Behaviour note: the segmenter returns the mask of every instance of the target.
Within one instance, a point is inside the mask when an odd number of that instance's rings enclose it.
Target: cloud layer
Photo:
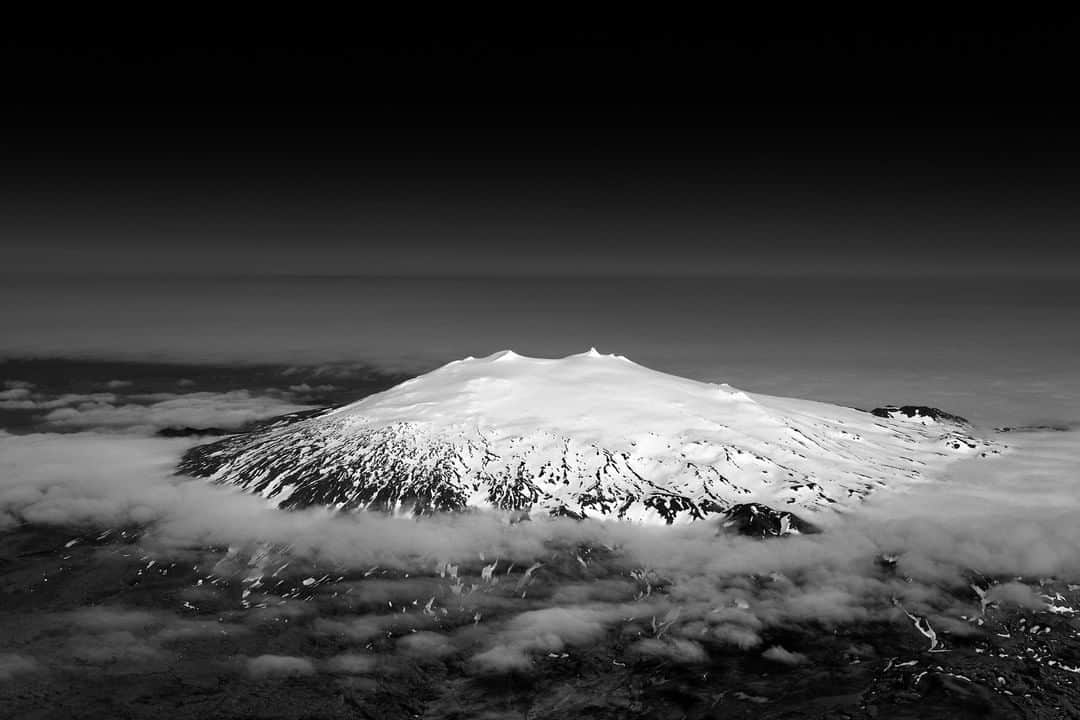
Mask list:
[[[182,394],[163,393],[129,396],[126,400],[108,399],[79,400],[51,410],[44,415],[44,422],[50,426],[62,429],[119,429],[135,431],[157,430],[168,427],[180,427],[237,429],[255,421],[310,408],[277,396],[255,395],[244,389],[225,393],[197,392]]]
[[[48,393],[25,381],[7,380],[0,394],[0,410],[34,413],[40,425],[47,429],[71,431],[87,430],[150,433],[169,427],[217,428],[229,430],[239,429],[256,421],[311,408],[293,399],[310,397],[312,393],[329,392],[334,386],[297,385],[287,391],[268,389],[261,393],[244,390],[217,392],[202,391],[179,393],[166,392],[122,394],[118,392],[132,385],[131,381],[113,380],[105,384],[109,392],[75,393]]]
[[[258,497],[173,474],[172,468],[184,442],[96,432],[0,436],[0,529],[27,523],[100,527],[141,526],[141,547],[152,556],[179,558],[208,547],[233,548],[217,570],[236,579],[273,569],[252,559],[270,548],[294,568],[318,567],[300,588],[319,602],[278,605],[274,595],[260,590],[249,599],[276,604],[250,610],[252,623],[290,617],[317,637],[334,638],[354,648],[334,659],[313,659],[270,652],[247,660],[243,670],[253,679],[323,672],[361,675],[373,667],[362,647],[391,636],[401,657],[437,658],[465,654],[471,673],[526,672],[539,656],[557,656],[616,634],[625,638],[626,657],[693,666],[719,650],[756,653],[778,665],[807,663],[807,649],[771,640],[778,629],[872,621],[909,624],[913,616],[958,633],[989,603],[1032,608],[1046,603],[1027,583],[1006,582],[1014,577],[1080,578],[1080,494],[1075,492],[1080,439],[1069,433],[1027,436],[1003,458],[964,462],[944,482],[884,494],[824,534],[762,541],[719,534],[712,524],[665,528],[554,519],[511,524],[499,515],[473,514],[414,520],[361,513],[342,516],[319,510],[280,512]],[[141,657],[148,662],[168,659],[168,637],[199,631],[146,614],[89,610],[70,617],[78,631],[69,642],[72,655],[93,664]],[[970,588],[973,574],[1004,579],[981,597]],[[213,589],[193,587],[188,599],[197,601]],[[8,662],[6,673],[29,671],[30,665]]]

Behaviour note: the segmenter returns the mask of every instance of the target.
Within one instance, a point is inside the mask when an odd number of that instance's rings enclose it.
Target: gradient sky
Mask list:
[[[781,28],[769,11],[700,24],[703,30],[628,35],[554,31],[540,23],[466,36],[375,24],[258,45],[147,33],[143,47],[7,47],[0,126],[0,356],[77,356],[207,362],[360,362],[413,371],[510,347],[529,355],[556,356],[597,347],[670,372],[758,391],[867,406],[920,401],[994,423],[1080,419],[1080,281],[1080,126],[1071,71],[1080,64],[1080,24],[1053,19],[1036,25],[1014,16],[822,16],[806,11]]]
[[[933,22],[829,21],[798,29],[754,31],[753,19],[738,17],[706,35],[504,34],[497,41],[412,33],[406,39],[360,32],[347,48],[326,36],[310,47],[181,47],[162,37],[142,48],[7,47],[7,66],[18,70],[6,95],[0,155],[0,241],[6,271],[51,274],[152,273],[394,275],[903,274],[1076,274],[1080,223],[1080,147],[1066,70],[1076,58],[1075,23],[1001,23],[996,30],[939,17]]]

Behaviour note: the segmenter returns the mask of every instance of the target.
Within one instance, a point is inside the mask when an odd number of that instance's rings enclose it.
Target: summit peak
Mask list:
[[[824,403],[747,393],[732,388],[659,372],[595,349],[557,359],[528,358],[507,349],[482,358],[456,361],[377,394],[290,425],[228,438],[220,444],[195,449],[185,469],[248,488],[286,507],[322,504],[342,508],[425,512],[480,507],[669,522],[699,518],[748,502],[808,511],[843,508],[884,487],[926,480],[955,457],[977,453],[993,444],[970,436],[972,428],[949,420],[922,424]]]

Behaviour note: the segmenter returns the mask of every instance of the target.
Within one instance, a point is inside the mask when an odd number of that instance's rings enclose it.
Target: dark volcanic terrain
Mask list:
[[[203,549],[161,557],[137,528],[117,530],[26,527],[0,534],[0,705],[8,718],[312,718],[635,717],[662,718],[1021,718],[1075,718],[1080,704],[1080,586],[1031,578],[994,596],[995,580],[973,576],[969,585],[946,588],[956,601],[983,611],[936,627],[896,606],[865,622],[807,621],[757,629],[761,639],[745,648],[671,612],[666,580],[625,564],[619,554],[602,548],[556,547],[530,567],[480,561],[418,575],[374,567],[359,572],[300,561],[283,548]],[[524,611],[542,611],[574,595],[584,605],[616,602],[626,616],[595,634],[581,630],[580,640],[533,642],[528,665],[482,663],[476,655],[495,631]],[[738,581],[759,593],[796,578],[753,576]],[[890,558],[880,558],[877,579],[886,582],[898,571]]]
[[[64,379],[72,364],[9,363],[0,446],[0,718],[532,718],[1080,718],[1080,575],[1074,482],[1077,442],[1073,433],[1021,427],[993,458],[971,451],[972,463],[943,479],[913,484],[887,504],[835,523],[794,506],[737,502],[689,526],[655,527],[475,510],[411,519],[364,512],[335,514],[317,506],[286,511],[243,489],[175,473],[178,460],[194,476],[212,452],[322,416],[324,407],[391,386],[393,379],[354,368],[257,370],[261,390],[237,394],[237,380],[223,370],[86,363],[84,380]],[[928,408],[900,406],[865,415],[872,422],[961,423]],[[238,411],[231,424],[221,422],[221,408]]]

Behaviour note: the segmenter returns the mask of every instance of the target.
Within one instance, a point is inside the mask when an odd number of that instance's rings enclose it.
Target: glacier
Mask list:
[[[728,385],[702,382],[655,371],[619,356],[590,351],[556,359],[526,357],[507,350],[484,357],[459,360],[348,405],[292,417],[188,451],[179,471],[238,486],[284,508],[324,506],[342,510],[375,510],[410,516],[483,507],[524,515],[535,513],[666,523],[695,521],[749,503],[816,515],[815,523],[843,513],[874,492],[936,480],[948,464],[963,457],[995,455],[1001,449],[960,417],[927,408],[925,412],[866,411],[824,403],[743,392]]]

